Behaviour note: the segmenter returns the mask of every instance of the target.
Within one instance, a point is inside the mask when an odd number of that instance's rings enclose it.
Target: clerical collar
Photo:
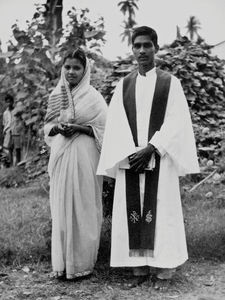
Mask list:
[[[153,68],[147,72],[146,72],[145,76],[140,74],[138,71],[138,74],[139,76],[144,77],[149,77],[153,76],[156,72],[156,67]]]

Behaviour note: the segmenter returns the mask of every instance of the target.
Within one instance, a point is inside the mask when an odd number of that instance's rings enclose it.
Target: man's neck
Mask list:
[[[139,65],[139,72],[142,76],[146,76],[146,73],[153,69],[155,66],[156,65],[150,65],[152,66],[146,65]]]

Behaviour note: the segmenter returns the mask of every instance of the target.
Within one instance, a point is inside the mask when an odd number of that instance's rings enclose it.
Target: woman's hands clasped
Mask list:
[[[51,130],[49,134],[49,136],[54,136],[58,134],[60,134],[68,138],[73,136],[74,134],[79,132],[80,133],[85,134],[91,137],[94,137],[94,133],[92,127],[90,126],[84,126],[73,123],[59,123],[58,125],[54,126]]]
[[[66,137],[70,137],[74,135],[77,131],[78,133],[80,129],[80,126],[76,124],[72,124],[60,123],[58,126],[58,132],[62,135]]]

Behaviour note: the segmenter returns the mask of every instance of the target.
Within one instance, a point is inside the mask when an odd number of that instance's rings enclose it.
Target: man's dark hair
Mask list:
[[[158,47],[158,38],[157,34],[155,30],[147,26],[143,26],[135,28],[132,34],[132,45],[134,44],[134,40],[135,40],[137,36],[141,36],[144,35],[149,36],[151,40],[156,48]]]
[[[5,98],[5,102],[8,101],[12,102],[13,104],[14,100],[14,99],[12,95],[8,94],[6,94]]]
[[[86,57],[85,53],[81,48],[77,48],[77,49],[73,51],[67,52],[63,60],[63,64],[65,63],[66,59],[78,59],[85,69],[86,65]]]

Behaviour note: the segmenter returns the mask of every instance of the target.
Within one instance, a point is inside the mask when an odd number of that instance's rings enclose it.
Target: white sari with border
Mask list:
[[[48,168],[50,179],[50,204],[52,220],[52,247],[51,251],[53,272],[59,276],[65,273],[68,279],[74,278],[92,273],[97,257],[99,245],[102,219],[102,176],[97,176],[96,171],[99,159],[100,152],[106,117],[107,106],[103,98],[90,84],[90,66],[87,59],[87,64],[83,78],[78,85],[70,92],[63,70],[58,84],[50,96],[48,106],[46,118],[46,123],[44,127],[45,139],[51,150]],[[87,126],[91,126],[94,133],[94,138],[87,135],[78,133],[71,137],[67,138],[58,133],[56,136],[49,136],[50,129],[61,121],[66,122],[72,118],[76,124]]]

